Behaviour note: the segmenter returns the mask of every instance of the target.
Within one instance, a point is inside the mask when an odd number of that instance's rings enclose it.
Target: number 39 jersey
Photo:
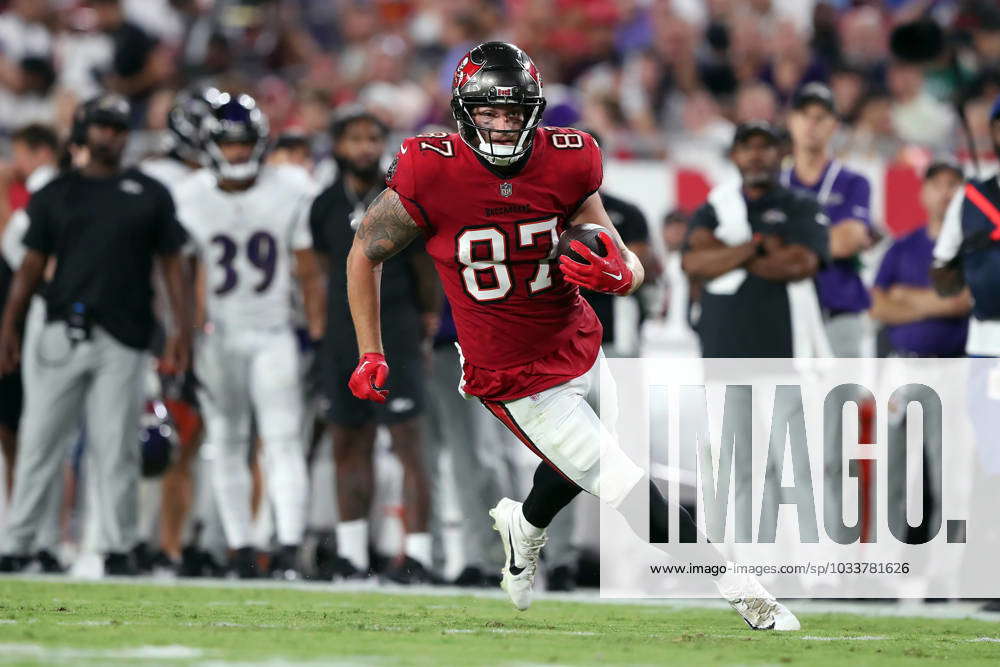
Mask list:
[[[517,174],[505,179],[484,165],[456,134],[435,133],[405,139],[387,176],[387,185],[398,193],[405,208],[425,233],[427,250],[433,259],[451,306],[464,359],[464,391],[491,400],[508,400],[533,394],[583,374],[594,364],[601,342],[601,325],[575,285],[565,282],[554,258],[556,242],[583,201],[600,187],[603,175],[600,151],[590,135],[570,128],[538,128],[528,161]]]
[[[206,317],[209,321],[225,331],[287,327],[293,323],[293,251],[312,247],[308,223],[308,209],[316,190],[307,174],[293,167],[264,166],[253,186],[241,192],[227,192],[218,188],[215,175],[210,170],[200,170],[181,182],[174,190],[178,218],[190,236],[205,272]]]

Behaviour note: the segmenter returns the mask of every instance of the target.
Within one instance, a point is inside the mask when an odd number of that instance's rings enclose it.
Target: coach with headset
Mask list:
[[[177,330],[167,341],[164,363],[179,372],[186,368],[190,351],[191,316],[182,298],[182,277],[179,251],[186,236],[175,218],[172,198],[164,186],[136,169],[122,169],[121,161],[128,135],[130,108],[124,97],[104,94],[84,104],[83,113],[88,159],[86,165],[64,172],[32,197],[27,208],[29,227],[23,240],[28,251],[14,279],[0,326],[0,375],[11,372],[22,355],[21,332],[28,303],[41,282],[48,259],[55,258],[56,271],[44,290],[46,320],[26,333],[23,351],[25,402],[13,496],[0,550],[0,571],[17,571],[25,565],[51,485],[57,483],[67,434],[84,416],[87,432],[89,473],[92,477],[99,530],[95,548],[105,554],[105,572],[116,576],[136,572],[127,554],[136,544],[137,485],[140,471],[137,433],[143,393],[141,383],[153,326],[151,275],[154,255],[160,261]]]

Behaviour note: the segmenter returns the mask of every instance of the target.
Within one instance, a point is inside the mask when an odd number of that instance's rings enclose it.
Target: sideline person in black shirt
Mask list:
[[[792,298],[790,288],[810,290],[805,295],[814,306],[812,316],[819,313],[814,287],[795,284],[812,277],[829,258],[827,222],[816,201],[808,195],[795,193],[779,184],[780,162],[779,140],[776,130],[765,122],[749,122],[737,128],[730,156],[743,177],[739,189],[716,189],[690,221],[682,265],[689,277],[705,282],[701,298],[701,315],[697,325],[703,357],[762,357],[777,358],[797,356],[796,351],[812,347],[815,356],[824,356],[825,334],[816,328],[823,322],[805,320],[811,313],[801,312],[801,300]],[[810,341],[794,339],[793,330],[813,336]],[[804,327],[793,327],[793,317],[803,318]]]
[[[23,565],[33,543],[50,485],[56,482],[67,434],[86,415],[90,471],[99,493],[97,550],[106,553],[105,567],[108,574],[132,574],[135,570],[126,555],[136,544],[139,455],[136,438],[143,397],[142,379],[153,328],[151,276],[154,256],[159,257],[177,330],[168,337],[163,364],[183,373],[189,360],[191,328],[188,304],[183,303],[180,249],[186,237],[175,218],[172,198],[164,186],[136,169],[121,169],[130,112],[127,101],[116,95],[104,95],[86,103],[83,115],[89,159],[85,166],[65,172],[33,196],[27,209],[30,224],[23,241],[28,251],[16,274],[0,328],[0,375],[12,371],[21,355],[20,332],[29,300],[39,285],[48,259],[55,258],[55,273],[43,292],[47,308],[45,324],[26,333],[23,354],[25,404],[14,492],[0,557],[0,571],[14,571]]]
[[[325,332],[320,352],[334,450],[340,518],[337,529],[339,557],[333,569],[341,577],[350,578],[368,571],[367,523],[374,492],[374,448],[376,423],[388,426],[394,451],[404,468],[404,524],[407,532],[405,561],[388,572],[388,578],[398,583],[426,583],[434,578],[430,572],[431,543],[429,531],[430,493],[423,452],[421,417],[425,406],[426,349],[438,321],[440,306],[439,286],[431,260],[418,242],[384,264],[381,273],[381,309],[386,326],[384,342],[387,354],[393,361],[393,371],[387,382],[392,395],[384,406],[357,399],[351,393],[347,383],[358,361],[358,347],[348,305],[345,264],[356,233],[351,223],[360,220],[369,203],[385,188],[379,161],[385,149],[386,127],[374,116],[358,108],[349,108],[338,115],[332,126],[334,154],[341,172],[339,178],[315,199],[309,216],[315,251],[328,270],[328,299]]]

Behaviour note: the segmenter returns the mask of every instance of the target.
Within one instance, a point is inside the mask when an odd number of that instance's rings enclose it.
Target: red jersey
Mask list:
[[[575,285],[565,281],[553,257],[556,242],[583,201],[600,187],[603,175],[600,150],[589,134],[572,129],[547,127],[536,130],[532,152],[518,174],[504,179],[485,166],[457,134],[434,133],[405,139],[386,180],[426,236],[426,249],[433,259],[451,307],[464,360],[465,392],[482,398],[505,401],[526,396],[568,381],[588,371],[598,357],[602,336],[601,324]]]

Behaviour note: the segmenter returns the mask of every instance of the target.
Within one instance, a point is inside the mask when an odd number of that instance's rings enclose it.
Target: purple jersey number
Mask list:
[[[261,274],[260,279],[254,287],[254,292],[259,293],[266,291],[273,281],[277,262],[277,245],[273,236],[267,232],[260,231],[254,233],[248,240],[246,250],[249,261]],[[211,242],[220,246],[221,252],[217,264],[222,269],[224,274],[222,283],[212,290],[218,297],[233,290],[239,282],[239,277],[233,265],[233,261],[238,253],[237,243],[229,236],[220,234],[212,237]]]
[[[271,284],[274,278],[277,259],[276,244],[275,239],[269,233],[260,231],[253,234],[247,242],[247,255],[252,265],[262,272],[261,278],[254,288],[255,292],[260,293],[266,290]]]

